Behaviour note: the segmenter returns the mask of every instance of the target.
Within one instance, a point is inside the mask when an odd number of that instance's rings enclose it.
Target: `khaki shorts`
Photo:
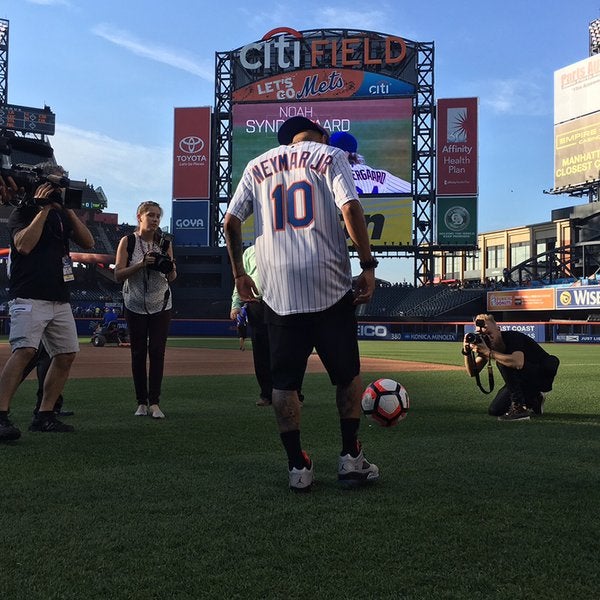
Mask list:
[[[22,348],[38,348],[41,340],[51,358],[59,354],[75,353],[79,351],[79,345],[76,327],[70,304],[66,302],[58,302],[34,299],[17,298],[9,302],[10,328],[9,341],[12,351]]]

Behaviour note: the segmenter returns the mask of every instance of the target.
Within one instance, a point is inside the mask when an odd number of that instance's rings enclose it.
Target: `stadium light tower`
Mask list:
[[[0,105],[7,104],[7,92],[8,70],[8,53],[9,31],[9,21],[4,19],[0,19]]]
[[[590,56],[597,54],[600,54],[600,18],[593,20],[589,25],[589,52]]]

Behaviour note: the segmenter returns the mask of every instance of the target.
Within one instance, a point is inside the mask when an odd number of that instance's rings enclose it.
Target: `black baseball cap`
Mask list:
[[[315,131],[327,136],[329,135],[327,131],[318,124],[303,116],[297,116],[287,119],[280,127],[277,135],[280,145],[289,145],[298,133],[306,131]]]

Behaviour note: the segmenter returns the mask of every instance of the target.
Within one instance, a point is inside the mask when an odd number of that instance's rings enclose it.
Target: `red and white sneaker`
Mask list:
[[[301,469],[294,467],[289,470],[289,488],[294,491],[305,492],[310,491],[314,481],[314,466],[312,461],[309,457],[306,452],[302,452],[306,466]]]
[[[353,486],[357,486],[377,481],[379,478],[379,468],[375,465],[367,461],[364,454],[359,441],[358,445],[359,453],[355,458],[349,454],[339,456],[338,469],[338,481],[345,485]]]

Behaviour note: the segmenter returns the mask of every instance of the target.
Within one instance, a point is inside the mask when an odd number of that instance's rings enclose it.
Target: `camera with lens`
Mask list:
[[[12,178],[18,189],[15,196],[15,201],[10,203],[16,205],[44,205],[52,203],[57,203],[69,209],[80,209],[82,205],[82,197],[85,183],[72,181],[67,176],[48,173],[55,165],[49,162],[36,165],[20,164],[13,164],[11,161],[13,138],[0,137],[0,152],[1,158],[0,175],[8,184],[8,178]],[[54,189],[48,197],[43,199],[35,199],[34,194],[38,187],[45,183],[50,183]]]
[[[148,255],[155,258],[155,263],[148,265],[149,269],[158,271],[166,275],[170,273],[173,269],[173,262],[171,258],[166,254],[161,253],[157,252],[149,252]]]
[[[489,346],[490,342],[489,336],[478,332],[470,332],[465,335],[465,339],[466,343],[473,344],[479,344],[484,343]],[[480,329],[485,328],[485,319],[476,319],[475,326]]]
[[[173,271],[174,265],[173,261],[167,253],[167,249],[169,245],[173,240],[173,236],[159,230],[157,233],[157,243],[161,251],[159,252],[154,251],[147,254],[155,258],[154,264],[147,265],[149,269],[157,271],[167,275]]]
[[[482,343],[484,340],[482,334],[470,332],[465,335],[465,341],[470,344],[478,344]]]

